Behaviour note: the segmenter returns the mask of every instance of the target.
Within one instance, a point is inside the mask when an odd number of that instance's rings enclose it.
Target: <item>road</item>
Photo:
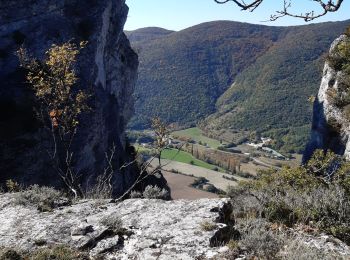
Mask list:
[[[282,168],[271,164],[266,163],[260,160],[253,157],[251,157],[252,160],[258,164],[260,164],[260,165],[268,167],[269,168],[280,169]]]

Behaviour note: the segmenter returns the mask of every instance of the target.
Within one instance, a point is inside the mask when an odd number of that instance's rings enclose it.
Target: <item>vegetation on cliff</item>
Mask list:
[[[76,89],[77,85],[78,77],[75,71],[77,57],[81,49],[85,47],[86,43],[82,41],[79,46],[72,43],[65,43],[61,45],[52,45],[50,49],[46,52],[46,59],[42,62],[33,58],[22,48],[17,52],[21,65],[27,72],[26,78],[30,86],[33,90],[38,101],[37,116],[46,131],[42,133],[43,147],[48,154],[51,161],[49,162],[63,182],[68,190],[77,197],[83,195],[79,181],[78,173],[75,168],[74,161],[77,160],[73,157],[72,146],[76,134],[78,130],[79,120],[82,113],[90,109],[87,103],[89,96],[86,92]]]
[[[348,105],[350,104],[350,32],[349,34],[350,28],[349,26],[345,35],[334,47],[331,53],[327,56],[327,60],[330,67],[339,73],[337,81],[338,81],[337,88],[328,88],[327,94],[329,101],[334,105],[342,109],[344,109],[346,117],[350,119],[350,109]]]

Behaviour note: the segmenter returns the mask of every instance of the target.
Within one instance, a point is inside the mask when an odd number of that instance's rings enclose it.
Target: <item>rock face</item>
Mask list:
[[[53,244],[62,244],[88,251],[91,257],[102,255],[104,259],[179,259],[183,260],[190,259],[210,259],[219,253],[225,251],[227,247],[222,246],[225,238],[222,233],[229,227],[230,221],[227,217],[232,213],[232,205],[225,199],[204,199],[193,201],[180,200],[172,201],[131,199],[118,204],[112,204],[105,201],[84,201],[72,206],[56,209],[52,212],[39,213],[35,207],[16,205],[16,195],[0,195],[0,245],[9,248],[14,247],[19,250],[32,250],[39,247],[38,240],[42,246],[49,246]],[[121,221],[122,232],[112,233],[105,219],[118,217]],[[204,223],[210,223],[213,227],[206,230],[202,227]]]
[[[314,103],[312,128],[310,140],[305,151],[303,161],[307,161],[311,156],[313,152],[317,149],[331,150],[339,155],[343,155],[348,159],[350,159],[350,123],[348,111],[348,105],[344,104],[339,105],[340,101],[345,100],[349,90],[343,86],[344,77],[348,77],[342,70],[333,66],[328,60],[325,64],[323,72],[323,76],[318,94]],[[332,43],[328,56],[334,59],[338,56],[338,46],[343,43],[349,41],[350,36],[342,35]]]
[[[83,41],[88,41],[87,47],[83,50],[78,58],[77,72],[81,88],[88,89],[92,94],[91,103],[92,111],[81,120],[81,127],[75,140],[74,156],[77,163],[76,167],[82,177],[85,184],[92,181],[96,175],[101,174],[105,163],[105,153],[115,144],[117,149],[116,162],[116,169],[130,158],[124,135],[125,126],[133,112],[133,100],[132,95],[137,75],[138,60],[137,56],[130,47],[129,42],[123,32],[123,27],[127,17],[128,9],[124,0],[49,0],[1,0],[0,5],[0,121],[0,183],[9,178],[28,184],[34,183],[60,186],[59,179],[52,169],[45,151],[40,145],[42,141],[41,128],[35,118],[33,109],[34,99],[33,94],[25,83],[24,73],[19,67],[19,62],[14,52],[22,45],[35,57],[43,58],[46,50],[53,44],[61,44],[68,41],[78,42]],[[117,172],[114,179],[115,193],[121,193],[135,178],[129,169],[124,169],[123,174]]]

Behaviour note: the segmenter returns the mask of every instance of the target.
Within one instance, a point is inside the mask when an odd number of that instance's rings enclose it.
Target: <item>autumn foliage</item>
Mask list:
[[[52,45],[50,49],[46,52],[46,58],[42,61],[31,57],[24,48],[20,48],[17,53],[22,67],[27,71],[26,78],[29,85],[33,90],[40,106],[37,112],[38,118],[42,121],[52,145],[46,151],[50,158],[54,168],[68,189],[76,197],[82,194],[79,182],[79,177],[74,168],[73,152],[71,147],[79,124],[79,116],[85,111],[89,110],[88,101],[89,95],[82,90],[78,89],[78,78],[75,68],[78,54],[86,46],[87,42],[82,42],[78,45],[69,42],[61,45]]]

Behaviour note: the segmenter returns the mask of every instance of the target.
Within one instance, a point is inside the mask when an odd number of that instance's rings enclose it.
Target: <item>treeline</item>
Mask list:
[[[243,155],[237,154],[232,154],[218,150],[212,149],[207,149],[200,145],[188,143],[182,148],[187,152],[192,154],[195,158],[217,166],[222,168],[228,171],[233,174],[241,172],[241,163],[245,162],[245,163],[249,162],[249,158]]]

